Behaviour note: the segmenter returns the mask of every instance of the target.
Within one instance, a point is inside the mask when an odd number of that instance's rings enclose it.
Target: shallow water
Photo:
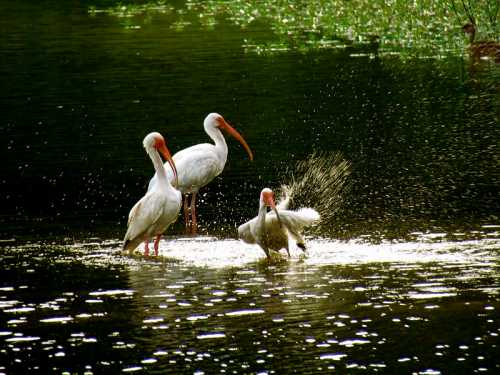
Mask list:
[[[120,255],[118,241],[92,241],[67,245],[28,245],[5,248],[2,257],[4,280],[0,289],[0,348],[2,368],[7,374],[36,369],[42,372],[73,373],[132,372],[165,373],[312,373],[334,371],[396,373],[450,373],[497,372],[500,367],[498,352],[500,293],[498,253],[500,242],[492,227],[473,239],[458,242],[445,240],[442,233],[416,233],[413,241],[372,244],[361,239],[342,242],[325,239],[309,240],[307,253],[292,248],[292,258],[275,256],[272,262],[264,261],[261,249],[231,239],[223,240],[208,237],[192,238],[170,238],[161,242],[159,258]]]

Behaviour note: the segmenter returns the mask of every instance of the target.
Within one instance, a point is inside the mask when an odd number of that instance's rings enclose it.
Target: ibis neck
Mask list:
[[[222,163],[225,164],[227,158],[228,150],[227,144],[224,136],[221,131],[217,128],[205,128],[206,132],[209,136],[214,142],[216,151]]]
[[[157,150],[153,148],[152,149],[148,149],[147,152],[151,159],[153,163],[159,183],[159,186],[164,187],[171,188],[172,186],[168,178],[167,177],[166,170],[164,166],[161,158]]]
[[[258,226],[263,227],[265,226],[265,219],[267,212],[267,208],[264,202],[261,199],[259,206],[258,216],[257,223]]]

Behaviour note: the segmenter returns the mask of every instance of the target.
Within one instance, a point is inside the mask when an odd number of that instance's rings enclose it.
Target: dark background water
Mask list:
[[[245,136],[255,153],[255,161],[251,164],[237,142],[229,140],[229,159],[223,174],[203,190],[199,211],[203,231],[220,234],[222,228],[233,236],[234,227],[254,213],[262,186],[276,187],[287,180],[285,171],[314,151],[340,151],[352,164],[352,188],[330,234],[350,238],[368,232],[384,232],[396,237],[415,229],[460,227],[469,228],[498,221],[499,187],[498,67],[488,64],[472,71],[463,56],[443,59],[417,59],[350,57],[352,49],[278,53],[269,55],[246,53],[242,46],[246,37],[272,39],[272,33],[265,24],[257,23],[244,31],[224,20],[211,30],[194,23],[179,31],[172,27],[185,5],[176,2],[174,13],[139,16],[141,29],[125,28],[123,19],[106,14],[89,15],[87,4],[48,2],[4,2],[0,5],[2,62],[1,121],[0,234],[1,238],[105,235],[122,237],[129,209],[142,196],[153,169],[140,143],[150,130],[164,133],[173,152],[208,139],[201,126],[206,113],[219,112]],[[183,19],[196,20],[196,15],[184,10]],[[174,234],[182,231],[180,223],[173,230]]]

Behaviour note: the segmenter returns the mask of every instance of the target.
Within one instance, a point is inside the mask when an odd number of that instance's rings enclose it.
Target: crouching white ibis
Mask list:
[[[221,130],[224,130],[240,142],[247,152],[251,161],[253,157],[251,149],[241,135],[230,125],[225,120],[222,116],[216,113],[211,113],[204,119],[204,127],[205,131],[214,142],[214,144],[205,143],[192,146],[175,153],[173,157],[178,173],[178,185],[175,186],[182,192],[184,202],[183,207],[185,224],[187,233],[197,233],[196,200],[199,189],[205,186],[223,171],[227,159],[228,149],[226,142]],[[149,182],[148,192],[158,184],[158,171]],[[165,168],[170,181],[173,182],[173,175],[172,168],[170,164],[165,163]],[[191,203],[188,202],[188,195],[191,194]]]
[[[280,202],[276,207],[273,192],[270,188],[264,188],[261,192],[260,196],[258,216],[239,226],[238,231],[239,238],[245,242],[251,244],[258,244],[264,251],[268,259],[270,258],[270,250],[278,251],[284,248],[290,257],[289,244],[289,239],[293,239],[300,248],[304,251],[306,250],[305,243],[302,233],[303,229],[311,225],[320,219],[319,213],[315,210],[311,208],[303,208],[296,210],[288,210],[289,197],[287,194],[284,200]],[[267,207],[271,207],[272,211],[267,212]]]
[[[173,187],[168,177],[159,153],[160,151],[169,164],[173,172],[174,181],[177,177],[176,167],[164,140],[163,136],[155,131],[147,135],[143,141],[143,146],[153,162],[157,177],[157,183],[134,205],[129,214],[128,224],[128,228],[124,238],[123,249],[133,252],[138,245],[144,241],[144,255],[149,256],[149,249],[148,244],[151,237],[155,236],[154,249],[155,255],[158,256],[158,249],[161,236],[171,224],[175,222],[178,216],[181,205],[181,192]]]

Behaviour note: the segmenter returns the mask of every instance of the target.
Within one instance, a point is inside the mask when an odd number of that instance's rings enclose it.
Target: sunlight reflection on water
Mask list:
[[[413,241],[370,243],[363,239],[343,241],[309,238],[307,256],[295,247],[289,260],[284,254],[269,263],[261,249],[236,240],[211,237],[168,237],[161,242],[160,257],[127,256],[120,253],[120,241],[91,241],[70,245],[29,245],[9,248],[5,253],[6,270],[17,268],[22,276],[5,283],[0,287],[0,309],[6,318],[0,328],[0,349],[30,369],[37,366],[24,352],[47,356],[53,369],[85,372],[137,372],[154,369],[179,373],[255,373],[325,371],[357,368],[373,372],[398,369],[405,373],[428,373],[445,368],[462,372],[479,368],[493,370],[500,366],[494,354],[499,332],[497,318],[499,292],[497,251],[500,247],[500,240],[485,235],[481,238],[464,241],[447,241],[444,236],[417,235]],[[64,272],[46,289],[44,275]],[[74,367],[74,355],[93,368]],[[95,354],[90,360],[85,353],[92,348]]]
[[[358,239],[347,241],[339,241],[324,239],[314,239],[307,242],[307,250],[305,254],[298,248],[291,248],[291,258],[288,259],[284,250],[274,256],[270,264],[278,262],[302,263],[306,265],[326,265],[387,262],[398,263],[426,263],[430,262],[463,263],[495,261],[495,257],[488,250],[500,247],[500,240],[493,238],[463,241],[442,241],[436,242],[428,241],[429,235],[425,235],[420,240],[409,242],[396,242],[384,241],[379,244],[371,244]],[[253,262],[267,262],[264,253],[258,246],[246,244],[240,241],[232,239],[219,240],[214,237],[198,237],[196,238],[178,238],[162,240],[160,244],[160,259],[175,260],[199,267],[221,268],[226,267],[240,267]]]

